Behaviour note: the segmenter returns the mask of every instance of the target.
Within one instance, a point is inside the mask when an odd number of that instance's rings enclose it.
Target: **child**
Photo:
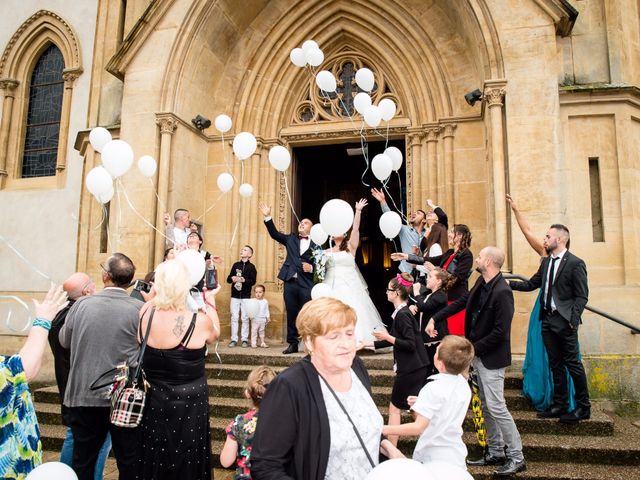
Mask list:
[[[231,312],[231,340],[229,344],[230,348],[236,347],[238,342],[239,317],[241,316],[242,323],[240,339],[242,341],[241,346],[245,348],[249,346],[248,340],[250,331],[249,320],[247,313],[246,301],[251,298],[251,290],[256,281],[257,272],[255,266],[249,261],[253,254],[253,247],[246,245],[241,249],[240,256],[240,260],[232,265],[230,272],[227,278],[227,283],[232,284],[230,308]]]
[[[469,366],[474,356],[474,346],[465,338],[453,335],[445,337],[436,350],[434,362],[439,373],[430,377],[431,381],[420,390],[418,397],[409,397],[408,401],[417,415],[415,421],[411,423],[383,427],[383,435],[420,436],[413,453],[413,459],[425,463],[432,461],[445,461],[466,470],[465,459],[468,451],[462,440],[462,426],[471,398],[471,392],[466,377]],[[387,440],[383,440],[382,445],[385,454],[391,458],[402,458],[403,454]]]
[[[226,468],[230,467],[235,461],[237,465],[234,480],[251,480],[250,459],[252,447],[252,442],[257,422],[259,405],[268,385],[276,374],[270,367],[263,365],[252,370],[249,375],[244,393],[244,397],[252,401],[253,408],[244,414],[236,416],[225,429],[227,437],[220,456],[221,465]]]
[[[252,320],[251,331],[251,344],[252,348],[257,348],[257,339],[260,338],[260,347],[264,348],[268,348],[268,346],[265,342],[265,331],[266,325],[270,320],[268,301],[264,298],[265,288],[263,285],[256,285],[255,290],[255,296],[259,306],[258,308],[258,312]]]

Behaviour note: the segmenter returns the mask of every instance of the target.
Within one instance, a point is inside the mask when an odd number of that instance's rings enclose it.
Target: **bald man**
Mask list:
[[[68,294],[69,304],[57,314],[52,323],[52,327],[47,338],[54,357],[54,366],[57,385],[60,393],[63,424],[68,425],[68,409],[62,403],[66,389],[70,366],[70,350],[63,348],[59,341],[58,335],[60,330],[63,326],[70,308],[79,298],[92,295],[95,291],[96,285],[87,274],[82,272],[76,272],[66,279],[63,284],[63,289]],[[73,451],[73,436],[71,430],[68,426],[66,436],[61,451],[60,461],[71,467]],[[95,471],[95,479],[102,479],[105,463],[111,447],[111,439],[107,437],[100,452]]]
[[[505,257],[503,252],[496,247],[490,246],[481,250],[476,260],[476,269],[481,275],[472,289],[450,305],[436,314],[427,326],[427,334],[433,334],[433,321],[438,322],[466,308],[465,321],[465,336],[473,344],[475,351],[473,366],[477,376],[487,431],[488,452],[479,459],[467,460],[467,464],[474,466],[495,465],[499,467],[493,472],[499,476],[510,476],[525,470],[526,466],[523,455],[521,438],[514,421],[507,408],[504,396],[504,386],[505,370],[511,363],[510,331],[514,312],[514,299],[511,289],[500,272]]]

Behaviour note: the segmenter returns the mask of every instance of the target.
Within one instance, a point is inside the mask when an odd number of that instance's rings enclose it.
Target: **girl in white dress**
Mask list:
[[[330,256],[324,281],[332,290],[331,296],[340,300],[354,309],[357,315],[357,321],[355,330],[357,342],[370,342],[374,340],[373,332],[376,327],[384,328],[379,314],[369,296],[367,285],[355,262],[355,257],[359,242],[359,229],[362,209],[368,204],[367,199],[361,199],[355,205],[355,214],[350,237],[343,235],[333,237],[334,246],[324,252]]]

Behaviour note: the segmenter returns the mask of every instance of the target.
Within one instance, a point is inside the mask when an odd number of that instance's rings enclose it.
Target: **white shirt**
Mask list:
[[[190,233],[190,229],[180,229],[174,226],[173,232],[174,234],[174,244],[177,245],[186,245],[187,241],[188,234]]]
[[[430,377],[433,381],[429,382],[420,390],[417,401],[412,407],[413,411],[430,420],[427,428],[420,437],[416,445],[412,459],[425,463],[432,461],[444,461],[466,469],[465,460],[468,451],[462,440],[463,430],[462,426],[471,398],[471,392],[468,382],[462,375],[437,374]]]
[[[553,281],[554,283],[563,257],[567,251],[566,247],[559,253],[555,256],[552,255],[550,258],[549,269],[548,267],[544,285],[544,292],[543,300],[547,298],[547,290],[549,278],[550,271],[552,263],[554,263],[554,276]],[[556,306],[552,294],[551,303],[551,309],[556,311]],[[559,259],[554,262],[553,261],[554,257],[555,258]]]
[[[309,247],[310,243],[310,239],[308,238],[306,239],[299,239],[300,245],[300,255],[302,255]]]
[[[269,304],[267,299],[264,298],[260,300],[256,299],[256,300],[258,304],[258,312],[255,318],[268,319],[270,318],[269,311]]]

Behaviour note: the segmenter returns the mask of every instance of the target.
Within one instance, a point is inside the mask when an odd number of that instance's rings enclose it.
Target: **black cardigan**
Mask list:
[[[457,279],[448,292],[448,300],[453,301],[468,292],[468,280],[472,272],[473,260],[473,255],[469,248],[456,253],[453,259],[445,270]],[[422,264],[426,261],[428,261],[436,266],[442,267],[452,253],[454,253],[454,249],[449,249],[441,255],[432,257],[420,257],[409,253],[407,262],[417,264]]]
[[[329,456],[331,432],[319,378],[317,371],[307,356],[278,375],[269,385],[260,406],[256,430],[252,445],[251,462],[251,477],[255,480],[324,480]],[[367,372],[361,360],[356,356],[352,364],[352,368],[366,389],[371,393],[371,383]]]
[[[447,295],[443,289],[440,289],[430,295],[427,295],[429,291],[424,289],[423,290],[420,295],[416,296],[416,305],[419,311],[422,313],[423,323],[420,327],[423,341],[426,343],[429,342],[433,342],[441,339],[448,334],[448,328],[446,319],[435,324],[435,327],[438,332],[438,336],[434,338],[429,337],[424,330],[430,318],[431,318],[439,311],[447,306]]]

